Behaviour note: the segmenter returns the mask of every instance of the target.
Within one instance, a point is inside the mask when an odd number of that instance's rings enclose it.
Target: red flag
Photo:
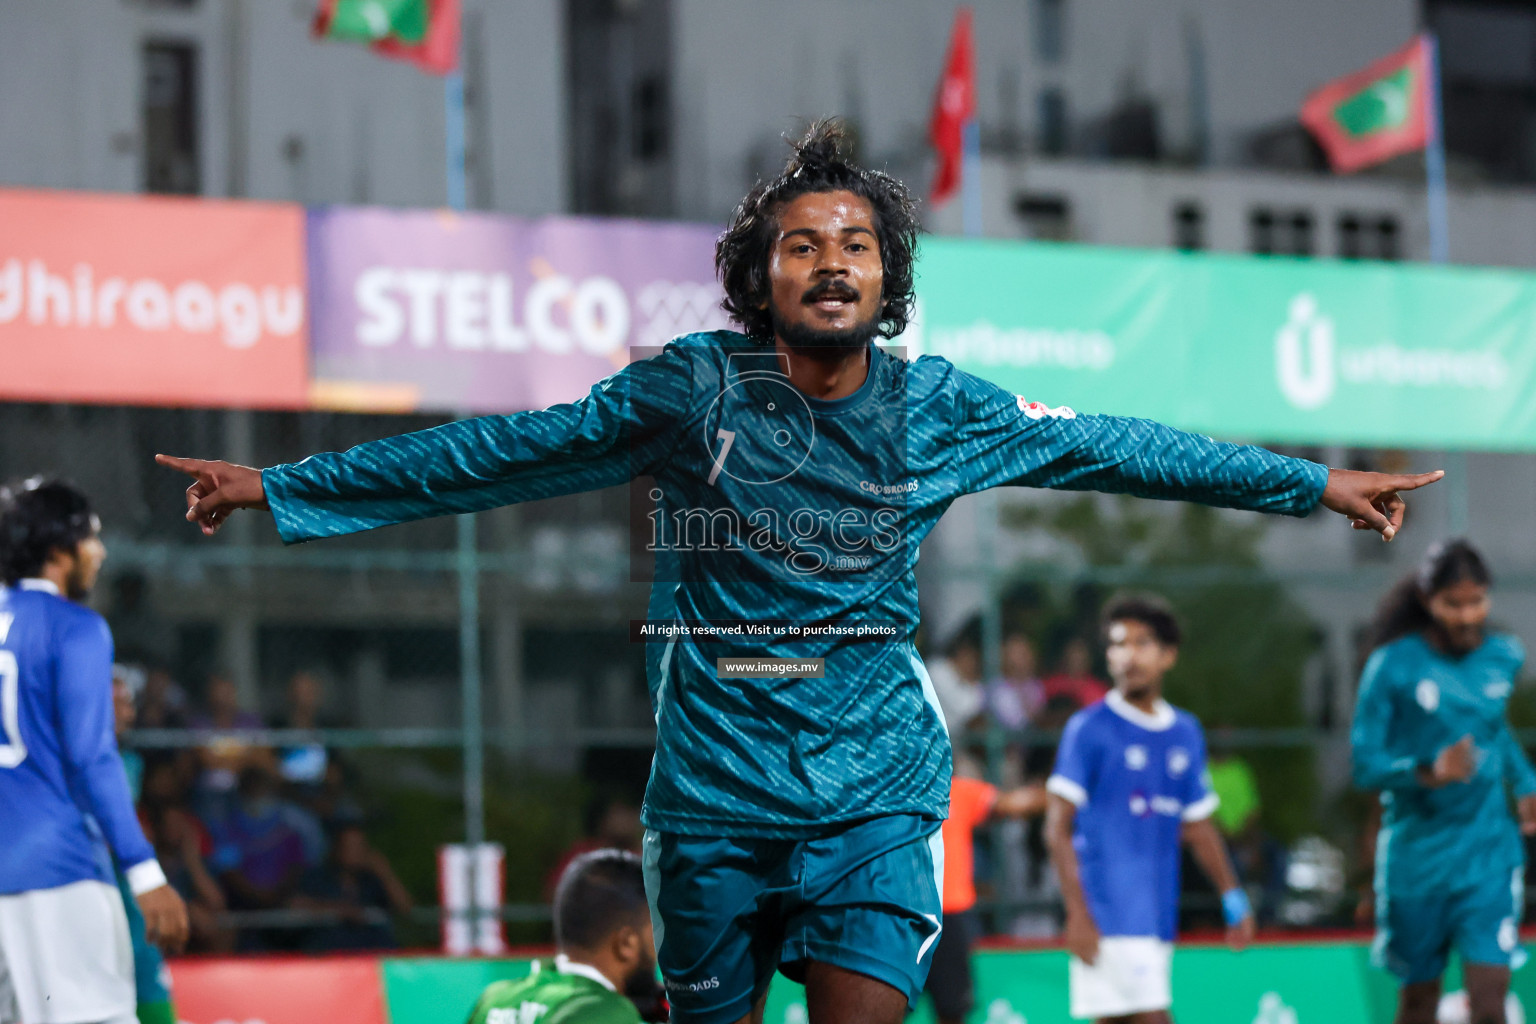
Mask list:
[[[963,5],[957,10],[944,72],[940,81],[930,127],[930,140],[938,155],[938,165],[931,189],[931,201],[936,206],[943,204],[959,187],[961,175],[964,127],[976,114],[975,69],[971,10]]]
[[[461,0],[322,0],[313,21],[312,32],[316,37],[368,42],[374,51],[387,57],[408,61],[431,73],[447,75],[457,69],[460,44]]]
[[[461,0],[431,0],[430,20],[425,36],[420,43],[412,44],[388,37],[374,44],[373,49],[382,55],[415,63],[424,71],[444,75],[454,72],[459,66],[461,9]]]
[[[1406,47],[1360,71],[1325,84],[1306,99],[1300,113],[1300,122],[1315,135],[1335,171],[1348,174],[1398,155],[1422,149],[1429,143],[1431,128],[1431,42],[1422,34]]]

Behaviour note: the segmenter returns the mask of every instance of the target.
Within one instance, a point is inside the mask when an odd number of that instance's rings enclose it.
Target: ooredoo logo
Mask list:
[[[1275,339],[1277,379],[1282,393],[1293,406],[1305,410],[1315,409],[1328,401],[1335,391],[1334,358],[1334,321],[1320,313],[1315,297],[1304,292],[1292,299],[1285,324],[1278,331]]]

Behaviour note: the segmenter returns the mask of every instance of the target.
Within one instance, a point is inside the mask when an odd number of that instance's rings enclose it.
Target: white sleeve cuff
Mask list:
[[[1216,793],[1213,791],[1208,793],[1198,801],[1185,807],[1182,813],[1182,820],[1186,822],[1195,822],[1202,821],[1210,817],[1219,806],[1220,802]]]
[[[1085,806],[1088,802],[1088,795],[1085,789],[1078,783],[1060,774],[1053,774],[1047,781],[1046,788],[1049,793],[1058,796],[1079,808]]]
[[[125,874],[130,892],[136,897],[168,884],[166,876],[158,860],[152,858],[126,869]]]

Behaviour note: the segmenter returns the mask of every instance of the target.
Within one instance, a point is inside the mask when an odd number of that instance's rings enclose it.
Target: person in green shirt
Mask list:
[[[641,1020],[665,1020],[665,1002],[657,977],[654,934],[646,897],[641,860],[631,852],[605,848],[576,858],[561,876],[553,902],[557,954],[552,960],[534,961],[532,973],[522,979],[494,982],[482,992],[469,1018],[469,1024],[641,1024]]]

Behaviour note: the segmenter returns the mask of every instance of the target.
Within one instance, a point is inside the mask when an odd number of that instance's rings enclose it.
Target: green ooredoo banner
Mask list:
[[[912,351],[942,354],[964,369],[1047,405],[1154,418],[1178,427],[1228,438],[1284,443],[1496,450],[1536,450],[1536,275],[1504,270],[1385,264],[932,238],[924,240],[918,280],[919,320],[901,341]]]
[[[1369,946],[1362,941],[1268,941],[1239,954],[1218,946],[1184,946],[1173,959],[1174,1014],[1181,1024],[1386,1024],[1393,1020],[1398,992],[1393,978],[1369,965]],[[529,971],[528,961],[509,959],[457,960],[432,957],[395,957],[382,960],[382,977],[390,1024],[462,1024],[480,990],[493,979],[522,977]],[[1060,951],[983,950],[974,955],[976,1005],[965,1024],[1069,1024],[1067,955]],[[803,988],[776,975],[765,1007],[764,1024],[809,1024]],[[1536,1006],[1536,968],[1515,972],[1511,1000],[1522,1007],[1511,1020],[1524,1020]],[[1457,1020],[1457,1003],[1464,1000],[1458,967],[1446,974],[1441,1019]],[[907,1024],[935,1024],[931,1006],[925,996]]]

